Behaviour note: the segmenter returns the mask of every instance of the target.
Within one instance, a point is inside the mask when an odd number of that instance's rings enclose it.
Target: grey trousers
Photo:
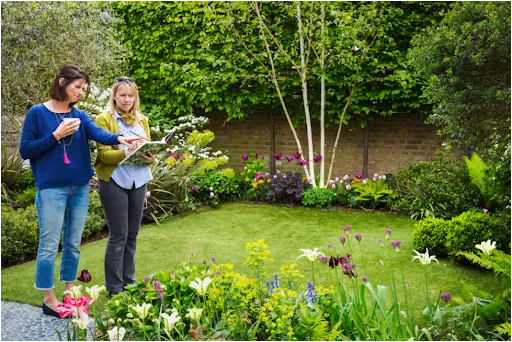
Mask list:
[[[99,181],[99,194],[108,226],[109,232],[105,255],[104,264],[107,291],[114,293],[118,293],[122,291],[124,286],[134,283],[136,240],[141,222],[146,190],[148,186],[144,185],[137,189],[133,188],[129,190],[123,189],[111,178],[109,182]]]

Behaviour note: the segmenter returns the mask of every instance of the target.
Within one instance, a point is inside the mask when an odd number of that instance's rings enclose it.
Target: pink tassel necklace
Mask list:
[[[70,141],[67,145],[64,138],[66,137],[62,138],[64,154],[63,152],[63,161],[65,165],[70,164],[70,161],[67,155],[66,148],[67,147],[68,147],[72,144],[73,140],[73,134],[72,133]],[[58,125],[62,122],[66,114],[66,113],[63,114],[54,112]],[[58,142],[60,145],[60,140]],[[59,122],[59,118],[60,116],[60,120]],[[53,101],[52,104],[53,106]],[[71,117],[71,112],[70,115]]]

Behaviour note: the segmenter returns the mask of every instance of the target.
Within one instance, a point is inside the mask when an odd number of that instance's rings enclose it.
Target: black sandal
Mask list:
[[[59,318],[59,319],[61,318],[59,312],[56,311],[47,306],[44,302],[42,308],[44,314]]]

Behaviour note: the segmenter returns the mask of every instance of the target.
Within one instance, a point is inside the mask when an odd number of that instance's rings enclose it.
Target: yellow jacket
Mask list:
[[[108,182],[118,163],[125,159],[126,155],[123,150],[119,149],[118,145],[109,146],[96,142],[97,148],[97,157],[94,165],[94,169],[97,174],[99,179]],[[99,127],[112,133],[119,133],[118,123],[108,111],[97,116],[98,117],[94,120]],[[142,114],[142,118],[140,122],[146,134],[146,136],[150,141],[150,134],[148,118]]]

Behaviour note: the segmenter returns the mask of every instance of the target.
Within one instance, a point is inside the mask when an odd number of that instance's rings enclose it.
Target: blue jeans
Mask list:
[[[80,252],[81,237],[84,228],[88,210],[89,193],[90,189],[88,182],[86,185],[44,189],[37,192],[36,197],[36,205],[39,223],[40,238],[36,263],[36,277],[35,288],[41,290],[51,290],[54,286],[55,261],[59,245],[60,237],[62,231],[62,255],[60,269],[60,282],[74,282],[76,278]]]

